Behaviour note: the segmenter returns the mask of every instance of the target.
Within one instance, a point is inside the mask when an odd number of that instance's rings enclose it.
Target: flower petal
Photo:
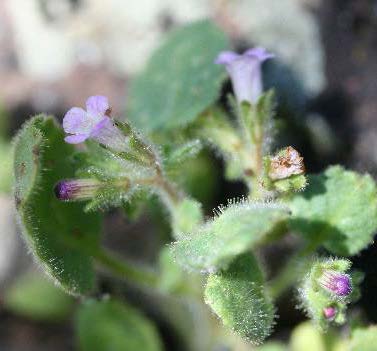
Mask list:
[[[101,131],[109,128],[113,126],[113,123],[109,117],[105,116],[102,120],[100,120],[97,124],[93,126],[90,136],[93,137],[95,137],[101,134]]]
[[[257,58],[260,62],[262,62],[268,59],[275,57],[275,55],[271,53],[268,52],[265,48],[261,47],[256,47],[254,48],[249,49],[242,55],[245,55],[249,57]]]
[[[92,96],[87,99],[86,104],[87,112],[93,117],[103,116],[105,113],[109,108],[109,104],[108,99],[107,97],[98,95],[99,96]]]
[[[220,52],[220,53],[217,57],[214,62],[216,64],[229,64],[240,57],[240,55],[234,52],[230,51],[222,51],[224,52]]]
[[[79,134],[75,135],[72,135],[66,136],[64,140],[68,143],[71,144],[78,144],[84,142],[89,136],[85,134]]]
[[[66,133],[78,134],[84,125],[87,118],[87,114],[85,110],[82,109],[77,107],[73,107],[66,113],[63,119],[63,129],[64,129]]]

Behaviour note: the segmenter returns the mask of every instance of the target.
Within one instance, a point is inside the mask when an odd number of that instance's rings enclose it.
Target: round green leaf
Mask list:
[[[370,326],[370,327],[362,329],[360,328],[356,329],[352,334],[351,342],[350,351],[375,351],[377,346],[377,326]]]
[[[42,275],[35,272],[30,272],[18,278],[6,291],[4,298],[4,304],[6,308],[19,315],[38,320],[56,321],[61,320],[67,317],[71,311],[73,306],[73,298],[65,293]]]
[[[79,347],[81,351],[102,351],[106,350],[111,351],[161,351],[163,348],[157,332],[153,324],[136,310],[129,306],[114,300],[97,301],[91,300],[83,304],[78,312],[77,319],[77,331]]]
[[[201,21],[186,26],[173,32],[166,41],[151,57],[145,71],[132,82],[129,93],[129,110],[127,116],[138,128],[148,132],[159,130],[165,130],[184,125],[194,120],[200,113],[217,99],[221,84],[225,77],[224,68],[214,64],[214,60],[219,52],[227,48],[228,44],[226,36],[218,28],[208,21]]]
[[[290,200],[289,205],[292,211],[292,218],[290,222],[292,229],[315,241],[320,242],[331,252],[338,255],[347,256],[355,255],[371,243],[374,235],[377,231],[377,189],[374,180],[368,175],[361,175],[351,171],[347,171],[338,166],[328,168],[323,174],[309,176],[309,185],[305,191],[297,194]]]

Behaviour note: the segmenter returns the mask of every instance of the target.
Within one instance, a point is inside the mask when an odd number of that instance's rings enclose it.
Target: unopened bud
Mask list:
[[[342,273],[332,270],[325,270],[322,275],[318,280],[321,287],[333,294],[340,297],[348,296],[352,290],[352,286],[350,277],[346,274]]]
[[[70,201],[87,200],[92,198],[95,194],[99,188],[101,184],[98,180],[94,179],[67,179],[63,180],[56,184],[54,191],[57,198],[62,201]]]
[[[323,310],[323,314],[326,319],[331,321],[332,320],[336,317],[337,311],[337,309],[335,307],[331,306],[327,307],[326,306]]]

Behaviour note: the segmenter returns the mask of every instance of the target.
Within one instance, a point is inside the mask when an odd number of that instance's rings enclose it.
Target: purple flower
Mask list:
[[[96,192],[99,188],[101,184],[98,180],[94,179],[67,179],[63,180],[56,184],[54,191],[57,198],[62,201],[88,200],[94,196]]]
[[[238,102],[246,101],[252,104],[256,102],[262,93],[262,87],[261,64],[268,59],[275,56],[264,49],[265,48],[257,47],[256,48],[250,49],[246,51],[241,55],[231,51],[224,51],[219,54],[215,61],[216,64],[224,64],[230,76],[235,94]]]
[[[349,295],[352,290],[352,286],[350,277],[346,274],[342,273],[332,270],[325,270],[322,275],[319,279],[319,283],[321,287],[333,294],[339,297],[343,297]]]
[[[337,309],[335,307],[331,306],[327,307],[326,306],[323,310],[323,314],[326,319],[329,320],[333,320],[335,317],[337,313]]]
[[[110,109],[108,99],[103,96],[90,96],[86,102],[86,112],[83,108],[75,107],[71,108],[65,115],[63,119],[63,128],[67,134],[72,134],[65,137],[66,143],[75,144],[81,143],[90,138],[115,150],[120,151],[124,150],[126,145],[127,139],[114,124],[110,117],[108,116]]]

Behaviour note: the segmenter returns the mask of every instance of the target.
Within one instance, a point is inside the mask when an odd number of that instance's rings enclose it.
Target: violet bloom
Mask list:
[[[67,179],[63,180],[56,184],[54,191],[57,198],[62,201],[72,201],[87,200],[92,198],[95,194],[99,188],[101,184],[98,180],[94,179]]]
[[[127,139],[114,124],[110,117],[108,116],[110,109],[107,97],[101,96],[90,96],[86,102],[86,112],[83,108],[75,107],[71,108],[65,115],[63,121],[63,128],[67,134],[72,134],[65,137],[66,143],[75,144],[81,143],[88,139],[93,139],[102,144],[117,151],[125,150]]]
[[[261,66],[264,61],[275,56],[272,54],[267,52],[264,48],[256,47],[246,51],[241,55],[231,51],[224,51],[219,54],[215,61],[216,64],[224,64],[230,76],[234,92],[238,103],[246,101],[252,104],[256,102],[262,93],[263,89],[262,84]]]
[[[332,270],[325,270],[321,277],[319,279],[319,283],[321,287],[333,294],[339,297],[344,297],[350,294],[352,290],[352,286],[350,277],[346,274],[342,273]]]
[[[335,307],[331,306],[327,307],[326,306],[323,310],[323,314],[326,319],[329,320],[333,320],[335,317],[337,313],[337,311]]]

